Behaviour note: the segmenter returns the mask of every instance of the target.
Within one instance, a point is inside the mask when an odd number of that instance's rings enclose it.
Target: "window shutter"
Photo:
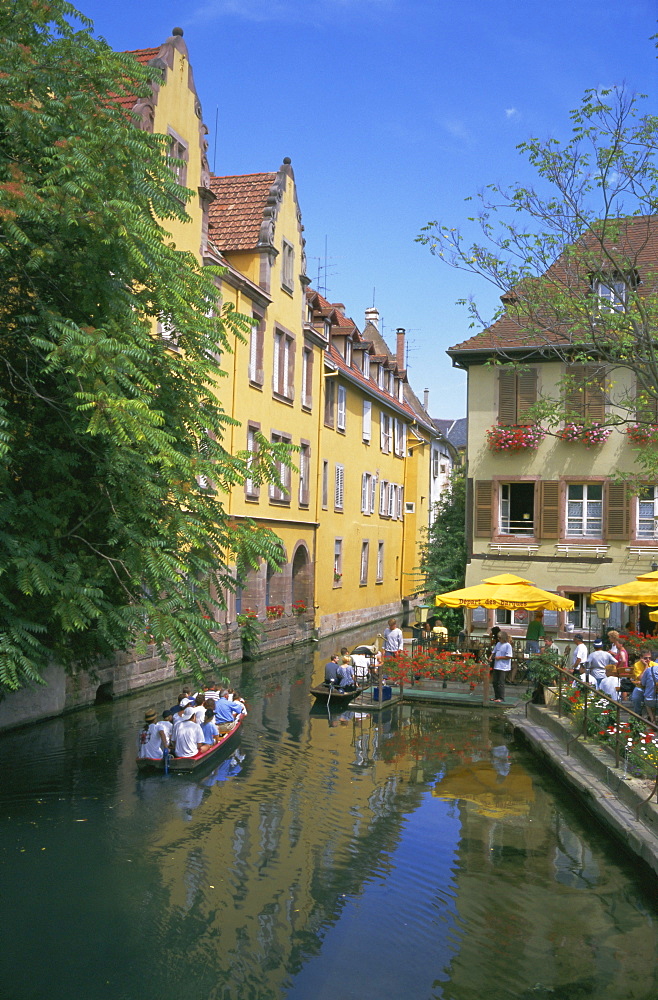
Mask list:
[[[370,442],[371,438],[371,417],[372,405],[370,400],[363,400],[363,415],[362,438],[364,442]]]
[[[342,509],[344,501],[344,467],[337,464],[335,468],[335,509]]]
[[[588,421],[601,422],[605,419],[605,370],[599,366],[584,366],[585,372],[585,417]]]
[[[376,480],[374,476],[371,476],[370,481],[370,491],[369,508],[371,515],[375,510],[375,504],[376,500],[375,496],[376,490]]]
[[[569,365],[566,374],[570,377],[570,383],[565,392],[565,412],[567,417],[573,420],[580,420],[584,419],[585,413],[585,390],[584,383],[586,366],[580,365]]]
[[[362,486],[361,509],[361,513],[367,512],[369,504],[368,497],[368,493],[369,477],[367,473],[362,473]]]
[[[380,483],[380,501],[379,512],[381,516],[385,516],[387,508],[387,482],[383,480]]]
[[[337,424],[337,428],[340,430],[345,430],[346,424],[346,387],[339,385],[338,388]]]
[[[491,538],[492,534],[492,513],[493,485],[491,481],[476,481],[474,485],[475,487],[475,502],[474,533],[476,537],[486,537]]]
[[[517,374],[517,423],[522,423],[528,408],[537,402],[537,369],[532,369],[528,371],[522,371]]]
[[[286,381],[284,393],[288,399],[294,400],[294,378],[296,346],[294,339],[285,337],[285,359],[286,361],[285,376]]]
[[[629,526],[630,520],[629,511],[630,505],[626,487],[623,483],[608,483],[605,488],[606,502],[606,539],[611,540],[627,540],[629,536]]]
[[[250,381],[256,381],[257,365],[257,361],[258,329],[253,327],[250,334],[249,370],[248,376]]]
[[[658,424],[658,398],[651,396],[644,392],[639,384],[636,384],[636,417],[637,421],[643,423]]]
[[[274,337],[274,350],[273,365],[272,388],[275,393],[280,393],[280,355],[282,343],[282,335],[278,333]]]
[[[506,370],[504,369],[499,372],[499,406],[498,423],[505,425],[512,425],[517,423],[517,408],[516,403],[517,381],[517,376],[515,370]]]
[[[560,487],[559,481],[540,481],[539,526],[538,537],[543,538],[559,538],[559,509]]]

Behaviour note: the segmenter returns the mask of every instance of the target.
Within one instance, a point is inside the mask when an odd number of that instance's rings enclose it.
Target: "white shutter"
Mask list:
[[[253,381],[257,381],[257,362],[258,332],[257,328],[252,328],[250,335],[249,369],[248,374],[249,380]]]
[[[380,410],[380,447],[382,452],[385,452],[386,449],[385,444],[386,437],[385,432],[385,414]]]
[[[403,486],[399,486],[397,490],[397,515],[398,519],[402,519],[403,515]]]
[[[281,369],[282,367],[281,376],[282,387],[281,389],[282,395],[288,397],[290,394],[289,390],[290,386],[289,377],[290,353],[290,339],[282,336],[281,341],[283,352],[282,350]]]
[[[371,438],[372,408],[372,403],[368,400],[363,400],[363,418],[362,437],[364,442],[370,442]]]
[[[342,465],[336,464],[335,471],[335,509],[342,509],[344,501],[344,466]]]
[[[400,453],[403,458],[406,454],[407,446],[406,448],[407,434],[407,428],[405,423],[401,421],[401,449]]]
[[[361,512],[363,513],[367,512],[369,503],[368,496],[369,481],[369,477],[367,473],[362,473],[362,487],[361,508]]]
[[[337,413],[337,428],[340,430],[345,430],[346,422],[346,387],[339,385],[338,388]]]
[[[384,480],[380,480],[380,501],[379,512],[381,516],[385,516],[387,512],[387,502],[388,504],[387,495],[387,482]]]
[[[389,517],[394,518],[395,516],[395,494],[396,488],[395,484],[389,484],[388,493],[388,510],[387,512]]]
[[[370,514],[374,513],[375,507],[376,480],[375,476],[371,476],[370,483]]]

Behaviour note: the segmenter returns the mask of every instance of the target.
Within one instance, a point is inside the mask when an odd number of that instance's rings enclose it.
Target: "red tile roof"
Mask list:
[[[639,294],[644,295],[655,291],[655,275],[658,268],[658,215],[631,217],[620,220],[609,220],[605,224],[612,236],[604,242],[594,231],[586,234],[568,257],[565,251],[543,275],[544,287],[549,288],[553,282],[556,290],[580,297],[588,294],[593,274],[607,274],[615,261],[625,270],[636,270],[640,281]],[[518,319],[513,315],[513,292],[512,303],[498,320],[480,333],[450,348],[448,352],[511,350],[526,347],[546,346],[551,344],[565,346],[571,341],[569,329],[558,325],[551,330],[548,323],[539,330],[524,328],[522,305]],[[612,254],[607,255],[602,243],[606,242]]]
[[[142,66],[147,64],[159,54],[160,47],[154,48],[131,50],[124,53],[127,55],[133,55]],[[136,95],[130,94],[119,95],[113,94],[111,96],[114,103],[129,111],[134,107],[138,99]]]
[[[211,188],[217,199],[210,205],[209,228],[209,236],[211,241],[224,252],[255,249],[258,245],[260,231],[271,188],[278,175],[274,172],[217,177],[211,175]]]

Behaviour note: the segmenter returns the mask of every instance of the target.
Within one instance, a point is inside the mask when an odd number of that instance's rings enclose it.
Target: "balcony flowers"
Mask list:
[[[569,443],[582,443],[589,447],[601,445],[606,441],[612,431],[612,427],[603,425],[599,423],[594,423],[586,425],[574,423],[566,423],[563,429],[558,432],[557,436],[562,440]]]
[[[508,426],[496,425],[487,431],[488,445],[491,451],[504,452],[515,452],[527,450],[536,450],[545,436],[545,432],[538,425],[512,425]]]
[[[284,605],[267,605],[266,608],[266,618],[269,620],[273,620],[282,618],[284,614]]]
[[[654,425],[640,425],[636,424],[627,426],[626,433],[629,439],[634,443],[638,445],[654,444],[658,444],[658,426]]]
[[[293,613],[300,616],[304,614],[307,610],[307,605],[305,601],[300,599],[292,603],[291,609]]]

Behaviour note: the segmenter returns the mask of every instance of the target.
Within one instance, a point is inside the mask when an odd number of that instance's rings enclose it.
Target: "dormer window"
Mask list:
[[[388,383],[388,391],[391,395],[395,395],[395,380],[393,372],[389,372]]]
[[[362,369],[364,377],[369,378],[370,376],[370,357],[366,350],[365,352],[364,350],[363,355]]]
[[[401,378],[397,383],[397,395],[399,402],[403,402],[404,398],[403,381]]]
[[[328,342],[330,338],[331,329],[331,325],[330,320],[326,319],[324,322],[324,337]]]
[[[593,285],[593,290],[597,300],[598,308],[600,312],[623,312],[627,302],[627,284],[625,280],[617,276],[603,276],[594,280]]]
[[[385,386],[385,372],[383,364],[379,364],[378,366],[377,381],[378,387],[383,390]]]
[[[352,361],[352,344],[351,339],[347,338],[345,339],[344,358],[347,366],[351,367]]]

